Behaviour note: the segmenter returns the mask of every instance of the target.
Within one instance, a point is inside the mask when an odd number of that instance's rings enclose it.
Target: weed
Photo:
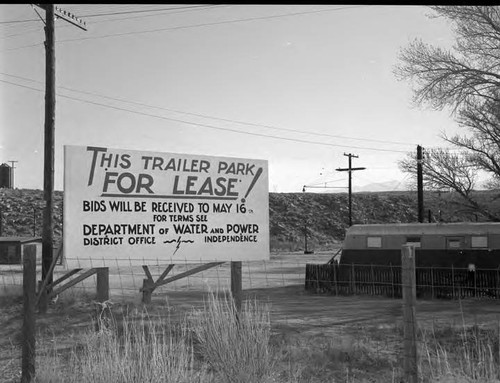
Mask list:
[[[193,310],[190,320],[194,337],[198,350],[208,364],[224,381],[233,383],[244,382],[261,382],[272,381],[274,374],[272,357],[269,346],[270,330],[269,311],[255,301],[246,301],[240,313],[238,313],[231,296],[225,293],[218,297],[212,292],[203,310]]]
[[[173,327],[170,323],[162,321],[151,321],[145,312],[139,319],[131,320],[124,320],[119,327],[107,327],[102,331],[96,332],[89,329],[79,347],[73,347],[70,353],[63,356],[54,351],[42,358],[37,367],[37,382],[77,382],[88,383],[93,382],[100,383],[117,381],[126,383],[133,382],[161,381],[182,383],[195,382],[210,382],[206,378],[203,369],[195,369],[192,346],[185,340],[188,339],[186,324],[177,327],[178,333],[171,331]]]
[[[460,329],[448,326],[440,328],[434,327],[429,331],[422,331],[420,353],[421,357],[419,363],[422,374],[432,380],[452,378],[456,381],[479,382],[498,382],[500,378],[499,357],[500,351],[498,330],[480,328],[476,325],[468,326],[464,325]]]

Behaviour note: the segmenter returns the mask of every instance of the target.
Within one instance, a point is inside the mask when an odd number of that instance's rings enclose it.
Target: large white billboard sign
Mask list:
[[[137,151],[99,147],[65,146],[64,156],[64,254],[70,268],[115,266],[120,265],[139,265],[158,262],[187,261],[191,262],[256,260],[269,259],[269,229],[268,174],[267,161],[262,160]]]

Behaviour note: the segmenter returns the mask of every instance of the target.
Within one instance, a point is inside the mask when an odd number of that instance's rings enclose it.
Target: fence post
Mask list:
[[[415,311],[416,297],[415,253],[415,247],[412,245],[402,245],[402,278],[404,335],[404,373],[407,383],[418,383],[418,377],[417,350],[416,337],[416,327],[417,327]]]
[[[231,292],[237,312],[237,313],[241,313],[242,301],[242,261],[231,261]]]
[[[315,265],[314,267],[316,279],[315,292],[318,293],[320,292],[320,288],[322,284],[323,279],[322,272],[320,265]]]
[[[374,274],[373,265],[372,263],[370,264],[371,268],[371,272],[372,288],[372,294],[370,295],[377,295],[375,289],[376,291],[375,284],[375,280],[374,282],[375,277]]]
[[[497,299],[499,298],[498,289],[498,284],[500,280],[499,275],[498,277],[498,272],[499,268],[497,267],[496,277],[495,286],[495,298]]]
[[[351,275],[350,282],[351,294],[355,295],[355,276],[354,265],[355,264],[351,263]]]
[[[142,294],[143,292],[142,299],[142,303],[147,304],[151,303],[152,299],[152,294],[154,286],[154,282],[148,278],[144,278],[143,281]]]
[[[455,299],[456,295],[455,287],[455,283],[454,267],[453,262],[451,266],[452,270],[452,299]],[[457,295],[460,297],[460,296],[458,293]]]
[[[392,296],[393,300],[395,296],[394,286],[395,288],[395,283],[393,271],[392,263],[390,263],[390,270],[391,280],[392,292]]]
[[[339,270],[337,269],[338,265],[334,263],[332,266],[333,266],[334,274],[335,293],[335,294],[337,297],[339,293],[338,290],[338,275]]]
[[[23,323],[22,364],[22,372],[21,383],[29,383],[34,381],[35,375],[35,312],[36,290],[36,245],[27,245],[24,250],[23,261]]]
[[[476,284],[477,278],[477,270],[474,270],[473,274],[474,288],[474,298],[477,298],[478,295],[477,290],[477,282]]]
[[[96,319],[95,327],[96,331],[104,330],[106,328],[102,328],[109,326],[111,315],[110,309],[105,302],[109,300],[109,268],[105,267],[100,268],[95,268],[96,272]]]
[[[101,303],[105,302],[105,301],[109,300],[109,268],[105,267],[100,268],[96,268],[97,290],[97,301]]]
[[[431,266],[431,293],[432,299],[435,299],[434,281],[434,279],[433,266]]]

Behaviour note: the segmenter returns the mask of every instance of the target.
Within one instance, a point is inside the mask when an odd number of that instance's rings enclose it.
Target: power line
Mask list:
[[[106,23],[118,21],[137,19],[144,18],[153,17],[183,13],[198,11],[206,9],[213,8],[218,7],[216,8],[225,7],[229,5],[206,5],[208,6],[190,7],[186,9],[175,12],[166,11],[153,14],[136,16],[119,18],[115,18],[102,20],[95,20],[92,24],[102,23]]]
[[[150,12],[155,12],[172,10],[189,9],[200,8],[204,8],[217,5],[215,4],[210,4],[206,5],[190,6],[174,7],[162,8],[147,10],[137,10],[114,12],[102,13],[86,15],[80,15],[79,17],[84,18],[82,17],[89,18],[106,16],[115,15],[130,14],[134,14]],[[27,19],[23,20],[18,20],[0,21],[0,25],[5,24],[15,24],[40,21],[38,19]]]
[[[102,20],[93,21],[93,25],[100,23],[106,23],[127,20],[138,19],[168,15],[198,11],[205,9],[217,7],[222,7],[226,5],[210,5],[206,6],[190,7],[166,8],[169,9],[180,9],[187,8],[176,12],[170,12],[166,11],[153,14],[144,15],[129,17],[117,18]],[[21,36],[29,34],[38,32],[39,27],[35,27],[23,32],[0,37],[0,39],[5,39],[13,37]],[[63,25],[59,28],[65,28],[70,27],[66,25]]]
[[[23,35],[34,33],[39,33],[40,29],[41,29],[41,25],[40,25],[33,28],[30,28],[22,32],[8,35],[2,36],[0,38],[2,40]]]
[[[0,79],[0,81],[5,83],[17,86],[28,89],[34,90],[39,92],[43,92],[43,90],[33,87],[32,87],[25,85],[19,84],[12,82]]]
[[[342,145],[322,142],[290,138],[286,137],[262,134],[253,132],[243,131],[235,129],[219,127],[219,126],[197,123],[184,120],[167,117],[149,113],[142,112],[100,103],[93,101],[78,98],[65,95],[58,94],[59,97],[65,98],[111,109],[122,111],[139,115],[151,117],[193,126],[203,127],[216,130],[225,131],[261,137],[276,139],[293,142],[312,144],[334,147],[351,148],[363,150],[368,150],[384,152],[407,153],[407,151],[385,149],[369,147],[361,147],[349,145]],[[41,92],[41,90],[36,88],[23,85],[0,79],[1,82]]]
[[[330,134],[326,133],[312,132],[295,129],[283,128],[270,125],[266,125],[230,119],[195,113],[182,111],[133,101],[103,95],[96,93],[77,90],[71,88],[59,86],[58,88],[70,91],[83,94],[100,97],[106,99],[127,103],[134,105],[167,111],[182,114],[228,122],[251,126],[260,128],[264,128],[290,132],[307,134],[319,136],[345,139],[389,144],[406,145],[414,145],[407,142],[403,142],[373,139],[361,138]],[[38,83],[42,83],[42,82],[32,79],[0,72],[0,75],[3,75],[19,79]]]
[[[143,34],[185,29],[204,27],[252,21],[273,19],[285,17],[289,17],[310,14],[314,14],[326,12],[331,12],[362,7],[366,7],[366,5],[351,6],[338,8],[299,12],[276,15],[229,20],[217,22],[205,23],[182,26],[163,28],[141,31],[127,32],[82,38],[59,40],[58,43],[90,40],[94,40],[104,38]],[[29,45],[2,50],[0,52],[13,51],[41,45],[41,43]]]
[[[303,185],[303,192],[307,191],[306,190],[306,188],[327,189],[346,189],[349,187],[339,187],[321,186],[307,185]]]
[[[88,15],[83,15],[79,17],[89,18],[96,17],[108,16],[112,15],[133,14],[152,12],[157,12],[173,10],[192,9],[204,8],[216,6],[218,4],[208,4],[206,5],[188,6],[176,7],[160,8],[156,9],[138,10],[126,11],[114,12],[94,14]]]
[[[251,21],[273,19],[278,18],[320,13],[327,12],[331,12],[354,8],[363,7],[363,4],[358,6],[353,6],[330,9],[311,11],[307,11],[266,16],[229,20],[217,22],[196,24],[192,25],[163,28],[142,31],[128,32],[98,36],[86,38],[81,38],[62,40],[58,42],[64,42],[79,41],[111,37],[115,37],[148,33],[153,33],[174,30],[220,25]]]
[[[15,24],[31,22],[40,21],[37,19],[30,19],[26,20],[16,20],[4,21],[0,21],[0,25],[11,24]]]
[[[343,182],[347,179],[338,179],[336,180],[332,180],[320,182],[318,181],[319,182],[308,183],[308,185],[305,185],[310,187],[315,186],[324,185],[337,182]]]
[[[395,169],[400,169],[396,166],[384,167],[374,167],[370,166],[370,170],[386,170],[390,169],[394,170]]]
[[[37,43],[35,44],[28,45],[17,47],[11,48],[0,51],[0,52],[15,51],[21,49],[29,48],[34,47],[42,46],[44,44],[42,43]]]
[[[436,146],[434,147],[430,146],[426,146],[424,149],[424,152],[428,152],[432,150],[438,150],[449,151],[458,152],[462,152],[466,151],[466,150],[462,148],[450,147],[445,147],[441,146],[441,147]]]

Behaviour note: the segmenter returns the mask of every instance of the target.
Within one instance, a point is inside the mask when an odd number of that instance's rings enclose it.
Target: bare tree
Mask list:
[[[423,168],[427,185],[435,189],[450,188],[457,192],[463,199],[465,205],[475,210],[491,220],[500,220],[500,214],[491,211],[476,201],[472,192],[477,185],[477,171],[484,171],[491,178],[486,187],[498,188],[500,183],[500,7],[484,6],[433,6],[437,17],[444,17],[452,22],[456,39],[455,44],[450,51],[416,40],[401,50],[398,64],[394,72],[398,79],[412,82],[414,95],[413,101],[417,105],[428,105],[437,110],[449,108],[456,121],[467,133],[451,137],[443,136],[444,140],[456,147],[459,153],[438,149],[428,151]],[[415,161],[409,157],[399,163],[402,170],[411,173],[416,170]]]
[[[477,185],[478,171],[478,167],[472,163],[469,152],[463,151],[457,152],[446,149],[439,148],[435,149],[425,150],[422,163],[424,187],[431,191],[448,192],[452,191],[456,194],[461,197],[463,210],[469,210],[480,214],[492,221],[500,221],[500,216],[489,208],[488,204],[480,203],[476,198],[474,191]],[[411,175],[415,180],[417,171],[415,153],[409,153],[406,158],[399,162],[399,167],[405,172]]]

